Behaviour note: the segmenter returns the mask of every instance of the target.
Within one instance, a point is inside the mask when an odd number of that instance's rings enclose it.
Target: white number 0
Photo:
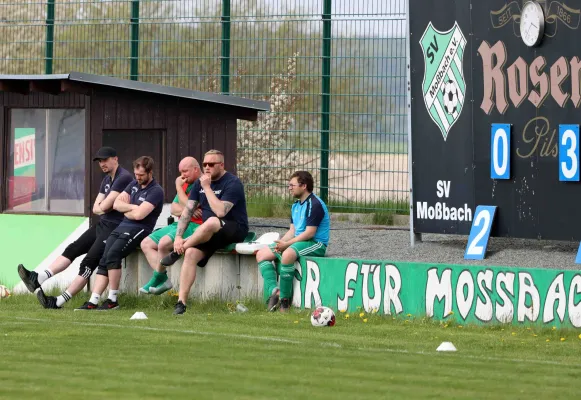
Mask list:
[[[483,222],[481,230],[477,234],[472,242],[469,246],[467,253],[469,255],[481,255],[484,251],[482,245],[477,245],[478,243],[486,233],[489,227],[491,220],[491,216],[488,210],[482,210],[476,217],[474,224],[475,227],[480,227],[482,221]]]
[[[493,156],[493,163],[494,169],[497,175],[500,176],[504,175],[506,172],[508,164],[508,139],[506,131],[503,129],[499,129],[494,137]],[[502,141],[503,148],[501,157],[502,165],[499,164],[499,142]]]
[[[571,160],[571,168],[567,168],[567,162],[563,161],[561,164],[562,171],[564,176],[568,179],[570,179],[574,177],[577,171],[578,165],[578,161],[575,153],[577,146],[575,133],[569,129],[563,133],[562,138],[561,145],[566,146],[568,140],[570,140],[571,144],[567,150],[566,154]]]

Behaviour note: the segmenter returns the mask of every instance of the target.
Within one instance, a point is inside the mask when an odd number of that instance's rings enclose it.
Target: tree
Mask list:
[[[44,73],[44,47],[46,9],[41,3],[29,4],[24,5],[11,2],[11,4],[5,5],[2,9],[3,13],[0,19],[0,32],[3,39],[0,48],[0,56],[3,74],[40,74]]]
[[[273,110],[252,123],[240,122],[238,170],[251,191],[278,185],[284,193],[283,185],[291,171],[299,167],[312,171],[317,179],[320,160],[321,78],[322,19],[316,4],[242,0],[232,2],[230,72],[230,95],[269,101]],[[333,187],[345,186],[343,181],[379,168],[390,151],[405,151],[406,126],[405,39],[364,37],[365,21],[358,21],[353,32],[341,33],[340,28],[347,15],[334,23],[332,48],[330,154],[331,169],[330,174],[330,196],[352,196],[341,190],[333,191]],[[144,1],[140,1],[139,39],[139,79],[147,82],[220,93],[220,75],[222,30],[220,2],[180,1]],[[60,0],[55,3],[54,73],[77,71],[128,78],[130,73],[131,39],[131,0],[80,2],[76,0]],[[44,72],[46,3],[12,4],[3,6],[5,18],[0,24],[5,40],[0,49],[4,74],[39,74]],[[380,10],[376,21],[382,21],[381,15],[390,13]]]

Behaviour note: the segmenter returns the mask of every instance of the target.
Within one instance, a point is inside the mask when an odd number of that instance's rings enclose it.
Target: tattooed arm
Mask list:
[[[220,200],[213,191],[210,189],[205,191],[206,197],[208,201],[209,205],[211,209],[218,218],[224,217],[231,209],[234,205],[234,203],[224,200]]]
[[[198,205],[198,202],[194,200],[188,200],[185,206],[179,219],[177,228],[176,237],[182,237],[189,224],[193,214]]]
[[[174,251],[179,254],[184,254],[186,248],[184,247],[185,241],[183,238],[183,235],[190,222],[192,216],[199,203],[194,200],[188,200],[183,210],[178,222],[178,225],[174,242]]]
[[[233,208],[234,204],[232,202],[226,201],[222,201],[224,208],[224,216]]]

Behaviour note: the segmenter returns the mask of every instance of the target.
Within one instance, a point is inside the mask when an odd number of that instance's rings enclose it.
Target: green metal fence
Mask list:
[[[402,211],[407,209],[408,191],[406,76],[406,0],[295,0],[291,1],[271,0],[138,0],[62,0],[32,1],[0,0],[0,67],[3,74],[35,74],[80,71],[271,101],[272,111],[255,122],[240,121],[239,126],[238,171],[245,183],[250,203],[267,205],[285,195],[288,176],[296,169],[308,169],[315,176],[318,192],[337,211]]]

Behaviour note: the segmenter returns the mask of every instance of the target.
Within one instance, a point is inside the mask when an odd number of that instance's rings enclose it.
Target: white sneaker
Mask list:
[[[149,289],[149,293],[156,295],[160,295],[165,292],[173,288],[173,284],[172,284],[170,279],[167,279],[164,283],[156,287],[150,287]]]

